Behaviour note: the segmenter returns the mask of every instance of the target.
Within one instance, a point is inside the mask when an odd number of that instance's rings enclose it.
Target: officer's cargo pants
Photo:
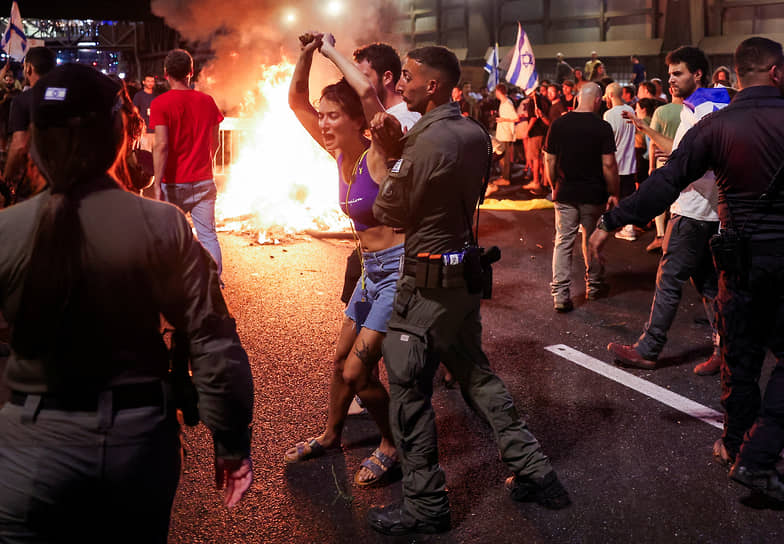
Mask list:
[[[519,416],[510,395],[502,381],[492,372],[481,346],[480,294],[470,295],[464,287],[451,289],[416,289],[414,277],[404,275],[398,282],[395,304],[383,346],[383,353],[390,384],[390,422],[403,469],[403,493],[405,509],[417,519],[436,519],[450,511],[445,489],[445,476],[438,462],[435,417],[431,403],[433,377],[439,362],[443,362],[460,384],[465,397],[485,418],[491,426],[503,460],[515,474],[539,478],[553,470],[536,439]]]

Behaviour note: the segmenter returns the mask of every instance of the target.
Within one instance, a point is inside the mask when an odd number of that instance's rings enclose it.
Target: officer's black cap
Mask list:
[[[118,94],[122,88],[119,84],[90,66],[68,63],[57,67],[41,78],[32,89],[33,95],[32,120],[36,127],[41,128],[73,126],[87,120],[103,121],[109,122],[118,108]]]

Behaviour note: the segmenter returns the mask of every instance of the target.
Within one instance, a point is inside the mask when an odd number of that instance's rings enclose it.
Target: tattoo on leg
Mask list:
[[[367,343],[363,340],[360,341],[361,345],[356,347],[355,348],[355,354],[359,360],[363,362],[363,364],[367,364],[371,362],[372,356],[371,350]]]

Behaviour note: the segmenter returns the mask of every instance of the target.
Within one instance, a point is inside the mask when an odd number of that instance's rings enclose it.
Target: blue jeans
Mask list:
[[[401,244],[375,252],[363,252],[362,257],[364,265],[365,281],[364,290],[362,286],[362,277],[358,280],[351,299],[346,308],[345,314],[356,323],[357,328],[365,328],[383,333],[387,332],[387,322],[392,311],[401,258],[404,253],[404,246]]]
[[[684,283],[691,278],[698,291],[702,296],[708,318],[714,328],[712,306],[717,290],[717,278],[709,247],[709,240],[718,230],[718,222],[698,220],[674,213],[667,225],[662,247],[663,254],[658,267],[655,292],[648,321],[645,325],[643,332],[634,346],[638,353],[647,359],[657,359],[667,340],[667,334],[675,318],[680,302]]]
[[[162,191],[164,200],[177,206],[185,213],[190,213],[196,232],[198,240],[212,256],[217,265],[219,277],[222,272],[222,257],[215,224],[215,203],[217,195],[217,188],[213,179],[191,183],[169,184],[162,184]]]

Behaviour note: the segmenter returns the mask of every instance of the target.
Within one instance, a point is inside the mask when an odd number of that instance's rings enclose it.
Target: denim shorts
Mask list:
[[[400,262],[404,254],[404,245],[400,244],[377,252],[363,252],[365,286],[362,289],[362,277],[359,279],[344,314],[355,322],[358,330],[364,328],[384,333],[387,331],[387,323],[392,311],[396,289],[396,283],[399,277]]]

